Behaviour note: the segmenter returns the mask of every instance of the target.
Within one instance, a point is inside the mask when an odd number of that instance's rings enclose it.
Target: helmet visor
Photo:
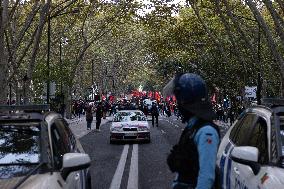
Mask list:
[[[172,96],[174,95],[175,83],[175,77],[171,79],[163,89],[163,96],[165,97]]]

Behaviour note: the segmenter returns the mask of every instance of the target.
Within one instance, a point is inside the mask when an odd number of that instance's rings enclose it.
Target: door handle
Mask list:
[[[240,173],[237,167],[234,167],[234,172],[239,175]]]

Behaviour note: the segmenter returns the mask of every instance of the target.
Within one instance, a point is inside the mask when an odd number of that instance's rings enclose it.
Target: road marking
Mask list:
[[[125,144],[119,161],[119,162],[116,170],[111,183],[110,188],[111,189],[119,189],[120,187],[123,174],[125,167],[127,156],[129,147],[128,143],[126,146]]]
[[[133,146],[131,160],[129,175],[127,187],[127,189],[138,189],[138,144],[134,144]]]
[[[165,131],[161,129],[162,134],[163,134],[167,133]]]

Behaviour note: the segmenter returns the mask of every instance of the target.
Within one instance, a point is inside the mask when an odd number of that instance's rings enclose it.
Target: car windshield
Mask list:
[[[137,121],[146,121],[146,119],[143,113],[141,112],[119,112],[115,115],[114,120],[114,122],[122,122]]]
[[[0,178],[8,178],[14,175],[15,176],[23,175],[33,168],[37,164],[39,163],[40,159],[40,130],[39,123],[37,122],[35,123],[0,123]]]

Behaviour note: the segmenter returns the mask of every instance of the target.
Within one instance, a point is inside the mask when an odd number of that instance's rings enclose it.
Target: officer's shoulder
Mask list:
[[[219,134],[218,133],[216,129],[215,129],[213,125],[209,124],[206,124],[200,128],[197,133],[201,133],[200,134],[204,132],[205,133]]]

